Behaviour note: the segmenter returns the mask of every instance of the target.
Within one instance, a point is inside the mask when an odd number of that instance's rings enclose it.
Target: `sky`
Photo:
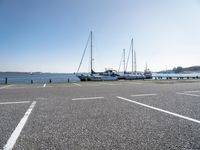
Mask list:
[[[110,0],[17,0],[0,0],[0,71],[41,72],[56,72],[61,73],[72,72],[76,72],[78,68],[90,31],[94,32],[93,33],[94,71],[102,71],[106,68],[110,68],[118,70],[123,49],[125,49],[127,57],[132,37],[134,40],[134,49],[137,55],[137,70],[144,71],[146,62],[149,69],[153,71],[157,71],[171,69],[178,66],[187,67],[196,65],[200,65],[200,1],[198,0]],[[89,53],[90,49],[88,46],[80,71],[85,72],[89,71]],[[131,60],[127,69],[131,71]]]

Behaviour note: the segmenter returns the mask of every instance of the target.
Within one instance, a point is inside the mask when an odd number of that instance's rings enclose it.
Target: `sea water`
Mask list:
[[[80,81],[76,76],[75,74],[65,73],[23,73],[5,72],[0,72],[0,84],[1,84],[5,83],[5,78],[7,77],[9,85],[10,84],[30,84],[32,79],[33,83],[47,83],[51,80],[53,82],[75,82]]]

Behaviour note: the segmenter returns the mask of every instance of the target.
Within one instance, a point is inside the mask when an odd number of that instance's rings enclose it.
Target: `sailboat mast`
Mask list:
[[[133,64],[134,66],[133,59],[134,55],[133,54],[133,37],[131,41],[132,49],[132,75],[133,73]]]
[[[126,72],[125,61],[125,49],[123,49],[123,57],[124,69],[124,74]]]
[[[147,68],[147,62],[146,64],[145,71],[149,70]]]
[[[137,72],[137,68],[136,55],[136,51],[134,49],[134,62],[135,66],[134,64],[135,68],[135,74]]]
[[[91,75],[93,72],[93,52],[92,48],[93,50],[92,39],[92,30],[91,33],[91,67],[90,65],[91,69]]]

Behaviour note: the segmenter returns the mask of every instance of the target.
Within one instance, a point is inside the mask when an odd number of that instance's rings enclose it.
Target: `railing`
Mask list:
[[[79,80],[75,80],[71,78],[66,78],[65,80],[61,79],[60,80],[58,79],[48,79],[44,78],[36,79],[31,79],[23,78],[25,79],[21,78],[10,78],[6,77],[4,78],[0,78],[0,84],[27,84],[42,83],[51,83],[49,84],[54,83],[62,83],[63,81],[63,83],[67,82],[66,83],[72,82],[76,82]]]
[[[176,80],[181,79],[200,79],[200,74],[154,74],[153,77],[153,79],[157,80],[158,79],[162,80],[163,79],[168,79],[166,80],[173,79],[178,79]]]

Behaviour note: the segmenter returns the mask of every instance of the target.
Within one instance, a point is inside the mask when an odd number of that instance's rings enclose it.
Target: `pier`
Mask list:
[[[155,74],[151,77],[153,77],[153,79],[158,80],[156,79],[160,80],[165,79],[170,80],[175,79],[179,80],[180,79],[184,80],[182,79],[199,79],[200,78],[200,74]]]

